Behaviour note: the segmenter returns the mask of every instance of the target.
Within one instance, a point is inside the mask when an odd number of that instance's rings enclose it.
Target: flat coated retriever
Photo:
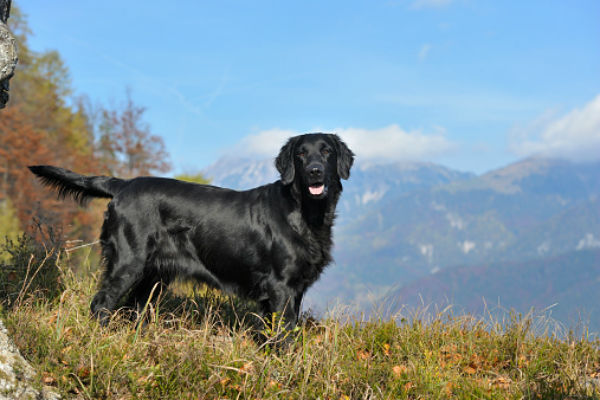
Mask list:
[[[45,184],[58,190],[60,197],[71,196],[82,203],[90,197],[112,198],[105,213],[100,239],[105,268],[99,291],[91,303],[91,312],[104,323],[122,297],[129,293],[127,304],[142,305],[147,301],[155,285],[167,285],[177,276],[196,279],[212,286],[256,301],[266,317],[276,312],[283,316],[287,330],[293,328],[297,321],[303,296],[309,286],[314,283],[331,259],[332,233],[336,205],[342,190],[341,179],[348,179],[355,155],[336,134],[315,133],[292,137],[281,149],[274,163],[282,178],[276,182],[245,191],[240,191],[156,177],[140,177],[129,180],[103,176],[84,176],[55,166],[29,166],[30,170]]]

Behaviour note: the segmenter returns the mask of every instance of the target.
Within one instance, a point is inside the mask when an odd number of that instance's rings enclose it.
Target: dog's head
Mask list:
[[[295,181],[299,183],[305,194],[314,199],[322,199],[327,197],[328,189],[335,184],[339,185],[340,179],[348,179],[354,159],[354,154],[336,134],[315,133],[292,137],[282,148],[275,162],[277,169],[281,175],[281,180],[284,185],[288,185]]]

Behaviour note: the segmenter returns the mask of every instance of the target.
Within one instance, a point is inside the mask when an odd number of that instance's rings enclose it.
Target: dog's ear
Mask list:
[[[343,179],[348,179],[350,175],[350,170],[353,164],[354,160],[354,154],[342,140],[335,134],[331,134],[332,138],[335,145],[337,156],[337,172],[339,177]]]
[[[294,179],[295,174],[294,159],[294,151],[296,144],[298,140],[298,136],[289,139],[285,145],[281,148],[280,152],[275,161],[276,170],[277,169],[281,176],[281,180],[284,185],[290,184]]]

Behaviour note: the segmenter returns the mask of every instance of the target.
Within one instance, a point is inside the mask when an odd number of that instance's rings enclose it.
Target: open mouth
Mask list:
[[[309,193],[314,196],[319,196],[323,195],[326,191],[325,185],[322,183],[316,183],[318,184],[313,184],[309,186]]]

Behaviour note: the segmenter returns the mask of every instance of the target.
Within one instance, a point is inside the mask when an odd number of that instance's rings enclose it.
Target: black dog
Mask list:
[[[308,287],[316,281],[324,268],[331,260],[332,230],[337,202],[342,191],[341,179],[348,179],[355,155],[337,135],[318,133],[292,137],[282,148],[274,164],[282,177],[279,181],[247,191],[238,191],[162,178],[143,177],[127,180],[102,176],[83,176],[67,170],[51,166],[32,166],[28,168],[47,185],[56,188],[62,197],[69,195],[83,203],[89,197],[113,198],[106,211],[100,239],[106,268],[101,285],[91,304],[91,312],[104,321],[123,296],[129,293],[129,304],[145,304],[155,284],[166,285],[177,276],[191,277],[217,288],[256,300],[266,316],[276,312],[283,316],[288,330],[296,325],[303,296]]]

